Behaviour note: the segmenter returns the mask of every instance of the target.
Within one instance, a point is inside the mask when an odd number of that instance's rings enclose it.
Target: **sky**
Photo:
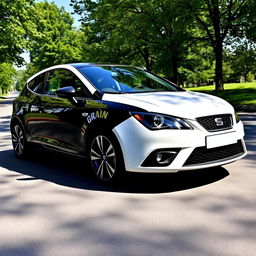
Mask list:
[[[60,9],[60,7],[64,7],[67,12],[71,13],[73,12],[73,8],[70,5],[71,1],[69,0],[48,0],[49,3],[54,2]],[[79,15],[75,14],[72,14],[72,16],[74,19],[74,25],[75,27],[79,27],[80,25],[79,19]],[[27,52],[26,52],[21,55],[28,64],[30,61],[29,57],[29,53]],[[36,2],[40,2],[44,0],[36,0]],[[20,68],[23,69],[26,67],[24,66]]]
[[[71,13],[73,12],[73,8],[70,5],[71,1],[69,0],[52,0],[47,2],[54,2],[58,7],[62,7],[62,6],[64,7],[66,11]],[[79,15],[76,14],[72,14],[72,16],[74,19],[74,25],[75,27],[79,27],[80,24],[78,20],[79,20]]]

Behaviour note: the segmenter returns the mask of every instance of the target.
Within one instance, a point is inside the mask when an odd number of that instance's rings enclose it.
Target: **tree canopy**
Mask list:
[[[4,63],[6,69],[9,64],[23,65],[23,60],[20,54],[25,51],[29,52],[31,61],[24,72],[18,72],[18,87],[20,87],[29,76],[42,69],[56,64],[76,62],[96,62],[130,64],[144,67],[151,71],[163,75],[179,85],[188,84],[194,84],[201,85],[215,82],[215,90],[223,90],[223,81],[239,81],[242,77],[245,81],[253,79],[256,72],[253,64],[256,56],[256,19],[256,2],[252,0],[115,0],[69,0],[75,12],[80,15],[81,28],[77,29],[73,27],[73,20],[72,15],[53,3],[30,0],[18,0],[14,1],[0,0],[0,63]]]
[[[15,63],[18,65],[23,65],[23,60],[20,55],[27,48],[29,43],[27,39],[28,34],[34,33],[34,24],[32,20],[31,21],[30,9],[33,4],[33,0],[16,0],[14,1],[0,0],[0,63],[7,62],[11,63]]]
[[[14,78],[16,74],[16,71],[12,65],[13,64],[7,63],[0,63],[0,95],[2,94],[6,94],[14,85]]]
[[[146,67],[162,73],[175,82],[178,82],[178,70],[182,70],[181,62],[186,58],[194,44],[206,43],[204,47],[211,46],[213,50],[214,61],[215,65],[215,76],[216,90],[223,90],[223,52],[224,46],[230,44],[229,37],[245,35],[245,31],[253,37],[254,35],[246,26],[249,19],[253,27],[255,18],[249,10],[254,5],[252,0],[178,0],[174,1],[160,0],[141,1],[131,0],[72,0],[73,6],[76,12],[82,15],[83,26],[88,33],[93,42],[104,52],[104,60],[109,56],[113,57],[120,61],[127,60],[130,56],[141,55],[139,59],[144,61]],[[201,72],[200,79],[204,77],[207,72]]]
[[[34,18],[34,22],[36,33],[29,37],[30,41],[30,55],[31,61],[39,70],[50,66],[62,63],[67,63],[76,62],[81,60],[81,43],[82,33],[77,31],[72,27],[73,23],[73,19],[69,13],[62,8],[58,8],[55,4],[51,3],[44,2],[40,2],[35,4],[33,8]]]
[[[228,36],[232,36],[232,32],[242,31],[240,30],[244,27],[247,21],[248,9],[251,4],[252,0],[188,0],[184,0],[184,7],[186,7],[194,17],[197,23],[199,28],[213,49],[215,57],[215,76],[216,90],[223,90],[223,47],[224,43],[229,44]]]

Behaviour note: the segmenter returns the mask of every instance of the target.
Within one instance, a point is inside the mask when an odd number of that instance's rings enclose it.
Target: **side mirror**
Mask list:
[[[68,87],[63,87],[58,89],[58,90],[55,91],[58,97],[63,98],[70,98],[75,96],[75,91],[74,87],[70,86],[66,86]]]

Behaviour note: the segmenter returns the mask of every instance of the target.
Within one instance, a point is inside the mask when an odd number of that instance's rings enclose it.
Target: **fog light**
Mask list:
[[[159,149],[152,152],[144,161],[141,166],[152,167],[162,166],[163,167],[170,165],[173,161],[181,149],[177,148],[174,148],[170,149]]]

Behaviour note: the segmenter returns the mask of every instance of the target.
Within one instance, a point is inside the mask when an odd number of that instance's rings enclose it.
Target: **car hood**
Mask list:
[[[229,103],[222,99],[215,96],[209,95],[207,94],[188,91],[180,91],[178,92],[162,92],[140,93],[114,94],[107,94],[107,93],[103,95],[103,100],[134,106],[145,110],[150,112],[159,113],[181,117],[189,119],[194,119],[201,116],[216,115],[216,114],[233,113],[234,111],[233,107]]]

